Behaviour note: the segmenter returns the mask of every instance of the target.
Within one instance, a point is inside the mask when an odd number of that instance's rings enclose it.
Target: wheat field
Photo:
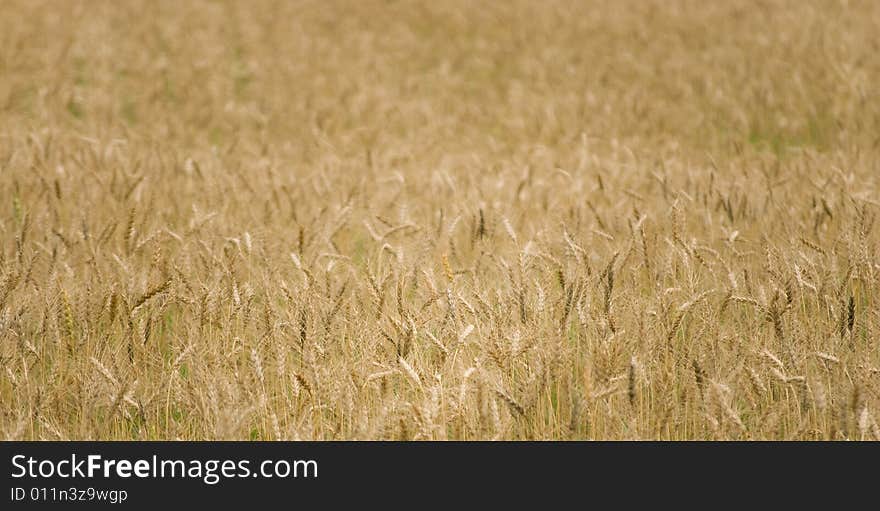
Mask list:
[[[425,1],[93,1],[3,0],[0,19],[0,432],[3,439],[626,440],[880,440],[880,242],[876,220],[880,207],[880,2],[807,0]]]

